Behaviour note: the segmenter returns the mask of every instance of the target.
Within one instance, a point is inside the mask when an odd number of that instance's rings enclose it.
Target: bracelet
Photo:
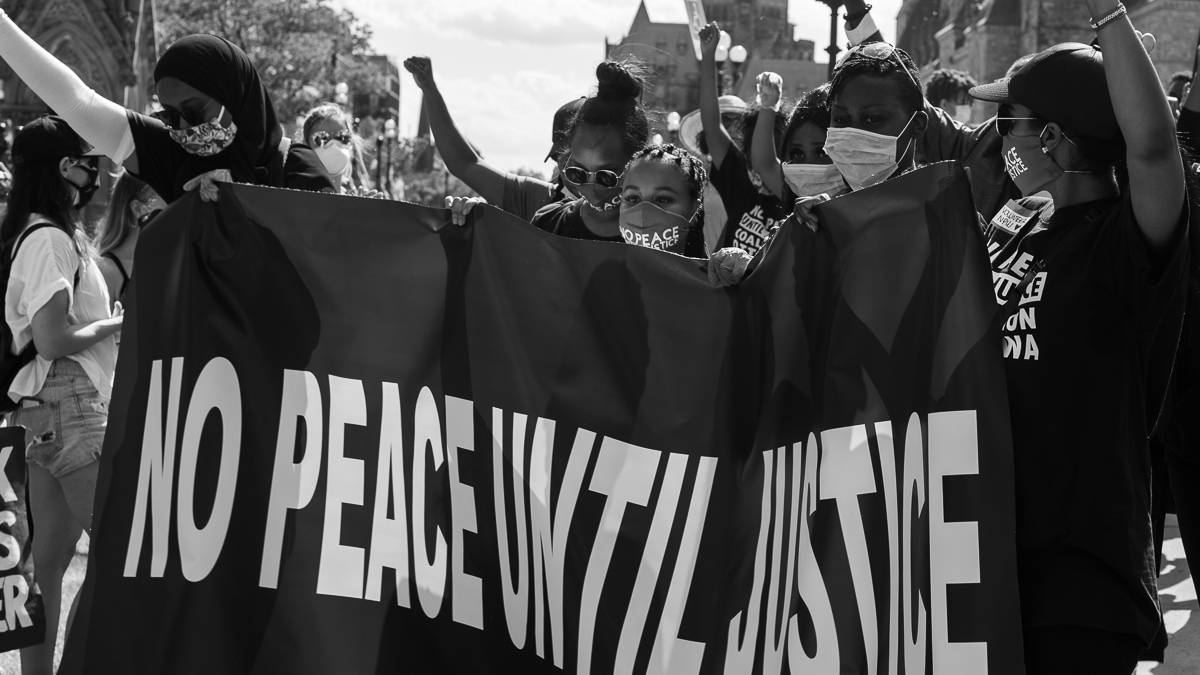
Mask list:
[[[1127,15],[1127,9],[1123,3],[1118,2],[1116,8],[1108,14],[1098,20],[1093,20],[1090,25],[1093,30],[1097,32],[1107,25],[1121,17]]]

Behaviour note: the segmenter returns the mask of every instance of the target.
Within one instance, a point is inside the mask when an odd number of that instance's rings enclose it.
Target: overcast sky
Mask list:
[[[376,51],[393,56],[399,64],[406,56],[422,54],[432,58],[435,76],[460,129],[497,167],[511,169],[523,166],[541,167],[540,160],[549,148],[551,117],[559,105],[573,97],[594,92],[594,66],[604,58],[604,40],[617,41],[627,32],[640,0],[334,0],[374,27]],[[829,29],[829,7],[814,0],[791,0],[790,18],[798,27],[798,37],[816,41],[819,61],[824,61]],[[415,129],[420,101],[419,91],[402,68],[401,128],[407,135]],[[894,39],[894,22],[901,0],[875,0],[873,14],[887,38]],[[683,0],[646,0],[653,17],[684,22]]]

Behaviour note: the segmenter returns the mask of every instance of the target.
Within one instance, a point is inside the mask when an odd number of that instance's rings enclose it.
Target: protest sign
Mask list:
[[[1020,673],[1021,649],[1014,567],[1011,446],[990,279],[964,175],[943,163],[828,204],[818,233],[789,222],[740,288],[712,289],[703,262],[634,246],[557,238],[490,208],[478,207],[468,228],[447,226],[448,213],[404,204],[228,185],[216,205],[184,198],[142,234],[98,491],[99,530],[89,567],[88,632],[72,634],[66,658],[91,673],[710,672]]]
[[[0,653],[41,643],[45,634],[45,622],[41,592],[36,588],[34,568],[30,552],[33,531],[27,498],[28,477],[25,456],[25,441],[26,431],[24,427],[1,427],[0,432]]]
[[[689,30],[697,59],[701,59],[701,43],[699,34],[702,28],[708,23],[701,0],[683,0],[687,13]]]

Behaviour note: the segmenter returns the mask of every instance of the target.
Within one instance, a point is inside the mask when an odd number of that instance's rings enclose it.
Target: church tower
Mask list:
[[[788,21],[789,0],[708,0],[704,2],[707,18],[718,23],[732,36],[733,44],[754,45],[762,57],[775,59],[804,58],[797,51],[799,47],[794,39],[795,26]]]
[[[21,28],[78,74],[96,91],[107,98],[141,110],[149,103],[153,84],[151,76],[157,53],[154,32],[153,0],[9,0],[6,11]],[[0,64],[4,98],[0,106],[0,116],[20,124],[49,110],[5,65]]]

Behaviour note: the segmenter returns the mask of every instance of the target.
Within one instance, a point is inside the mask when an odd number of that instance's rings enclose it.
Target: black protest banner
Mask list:
[[[821,234],[788,228],[739,290],[711,289],[704,263],[631,246],[562,240],[487,208],[466,228],[445,227],[446,212],[400,204],[239,186],[224,188],[216,206],[189,199],[175,205],[141,238],[98,493],[99,531],[89,567],[88,632],[72,634],[67,659],[86,672],[162,673],[489,672],[801,672],[1020,672],[1020,643],[1012,560],[1011,452],[983,248],[971,231],[969,192],[958,169],[939,165],[897,180],[874,193],[890,210],[834,201]]]
[[[25,441],[26,431],[24,427],[2,427],[0,431],[0,653],[42,643],[45,635],[45,620],[41,594],[36,585],[34,567],[30,552],[33,531],[27,500],[28,477],[25,459]]]

